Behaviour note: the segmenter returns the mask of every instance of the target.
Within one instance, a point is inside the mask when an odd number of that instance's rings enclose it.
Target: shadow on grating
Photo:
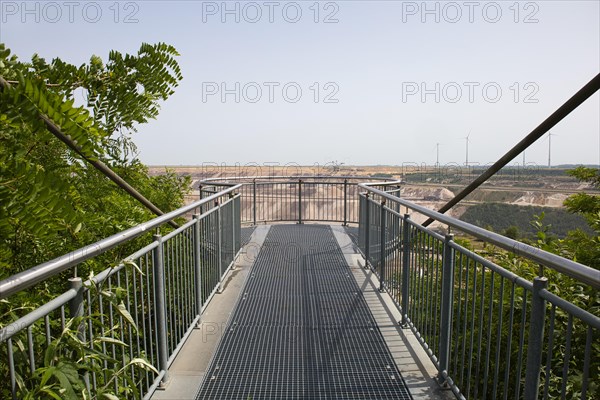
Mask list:
[[[350,238],[356,249],[360,248],[359,247],[359,231],[358,227],[350,226],[345,226],[345,231],[346,233]]]
[[[313,225],[272,226],[247,280],[223,337],[196,398],[201,399],[379,399],[412,399],[358,286],[329,227]]]
[[[242,227],[240,231],[241,246],[243,246],[247,245],[250,241],[251,236],[253,233],[256,227],[252,226],[250,227]]]

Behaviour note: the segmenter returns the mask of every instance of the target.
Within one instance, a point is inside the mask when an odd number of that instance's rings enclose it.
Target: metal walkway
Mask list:
[[[281,399],[285,398],[338,399],[411,399],[398,369],[329,226],[308,225],[284,226],[272,226],[252,269],[198,394],[196,399]]]

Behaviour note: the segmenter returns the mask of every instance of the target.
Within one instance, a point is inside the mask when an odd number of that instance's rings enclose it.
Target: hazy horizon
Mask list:
[[[257,163],[325,164],[334,161],[355,165],[418,163],[466,164],[466,136],[469,140],[469,163],[485,164],[496,161],[600,71],[600,1],[445,2],[377,1],[269,2],[133,1],[121,2],[29,2],[1,0],[0,40],[25,62],[34,53],[79,65],[95,54],[106,60],[111,49],[135,54],[142,42],[166,42],[177,48],[184,78],[174,95],[163,105],[158,119],[142,126],[133,136],[142,161],[148,164]],[[553,129],[551,164],[600,164],[600,96],[598,92]],[[548,165],[548,134],[526,150],[525,164]],[[523,163],[521,154],[510,164]]]

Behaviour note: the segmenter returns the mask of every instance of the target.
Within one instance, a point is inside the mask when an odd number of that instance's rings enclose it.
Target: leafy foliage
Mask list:
[[[0,277],[4,277],[149,219],[152,215],[82,160],[79,154],[69,149],[45,128],[48,122],[56,125],[79,146],[79,152],[88,159],[101,159],[163,210],[172,210],[182,204],[184,191],[189,187],[189,180],[170,173],[157,177],[149,177],[146,168],[135,157],[135,146],[130,137],[138,125],[158,116],[159,101],[167,100],[182,76],[175,58],[178,54],[172,46],[160,43],[155,45],[143,44],[136,55],[123,55],[112,50],[105,65],[98,56],[92,56],[89,63],[76,67],[57,58],[49,62],[35,55],[29,63],[21,62],[0,43],[0,77],[9,82],[0,92],[0,244]],[[88,96],[86,104],[75,107],[75,93],[82,92]]]
[[[520,398],[523,394],[532,298],[531,292],[515,279],[499,273],[472,255],[474,245],[465,238],[460,238],[455,241],[466,249],[457,252],[454,259],[453,320],[451,339],[449,373],[466,398]],[[539,392],[549,398],[586,399],[600,399],[600,333],[564,309],[547,302],[542,353],[542,363]],[[418,232],[411,241],[413,256],[410,289],[413,302],[409,307],[410,318],[432,349],[439,349],[437,331],[440,321],[437,305],[441,292],[441,256],[440,241],[427,238],[425,232]],[[598,197],[578,194],[566,201],[567,208],[589,224],[588,228],[569,232],[561,239],[557,237],[554,224],[547,224],[548,215],[544,212],[529,218],[529,230],[533,233],[523,240],[536,247],[583,263],[600,270],[600,232],[595,204]],[[477,254],[528,282],[543,274],[548,280],[547,290],[592,315],[600,315],[600,292],[583,283],[549,268],[541,268],[536,262],[486,244],[477,244]],[[598,171],[580,170],[575,175],[598,186]],[[511,224],[504,232],[519,237],[519,230]],[[513,214],[505,212],[514,222],[518,220]],[[586,380],[587,392],[583,395]]]
[[[600,196],[583,193],[571,195],[564,203],[568,211],[575,214],[582,215],[587,221],[592,232],[580,229],[570,232],[567,236],[564,241],[560,242],[557,250],[567,254],[572,258],[579,262],[600,270]],[[581,181],[590,183],[594,188],[600,188],[600,170],[581,166],[567,172],[571,175],[577,178]]]
[[[158,115],[160,102],[168,98],[182,78],[174,47],[164,44],[142,44],[135,56],[111,51],[105,64],[98,56],[91,56],[90,62],[77,67],[57,58],[49,62],[34,54],[30,62],[22,62],[0,43],[0,280],[151,219],[154,215],[92,167],[85,160],[101,160],[162,210],[166,212],[180,207],[190,186],[190,179],[166,170],[163,175],[149,176],[147,167],[138,160],[132,136],[139,126]],[[109,399],[129,397],[137,387],[130,370],[138,368],[151,371],[142,354],[134,355],[124,349],[117,363],[100,350],[109,340],[111,347],[124,348],[111,333],[113,329],[123,330],[125,323],[135,333],[133,320],[119,299],[119,288],[113,286],[111,290],[103,291],[103,296],[120,315],[118,325],[106,327],[102,325],[103,312],[90,304],[93,316],[82,319],[72,319],[63,327],[55,315],[48,327],[37,323],[30,327],[35,343],[32,352],[45,362],[30,373],[27,360],[15,364],[26,366],[19,372],[20,398],[92,398],[83,378],[94,368],[104,368],[97,381],[99,389],[95,396]],[[119,263],[147,238],[141,237],[81,265],[0,302],[0,326],[8,324],[66,290],[65,278],[100,271]],[[47,129],[54,125],[78,145],[77,151],[70,149]],[[81,323],[103,333],[87,339],[79,335]],[[27,350],[20,341],[14,340],[18,350],[13,353],[27,358]],[[0,384],[0,397],[7,397],[7,381]],[[87,98],[82,105],[75,102],[81,92]],[[45,329],[50,330],[51,344],[45,343]],[[0,360],[0,370],[6,372],[5,355]],[[7,345],[2,342],[1,351],[6,351]]]
[[[18,370],[17,381],[20,398],[30,400],[45,398],[77,400],[78,399],[118,399],[132,396],[139,397],[139,382],[145,370],[158,375],[157,370],[143,356],[131,357],[126,343],[115,336],[116,331],[126,331],[129,326],[137,333],[138,329],[132,317],[125,306],[119,288],[112,290],[90,280],[91,284],[84,290],[92,292],[89,298],[110,304],[110,308],[121,316],[114,326],[104,326],[103,321],[112,320],[109,315],[102,314],[97,304],[85,305],[95,311],[92,315],[72,318],[67,321],[64,327],[54,327],[59,332],[50,343],[38,342],[33,350],[42,361],[42,365],[38,367],[31,373],[26,367],[29,362],[17,360],[17,366],[22,368]],[[31,330],[43,338],[42,326],[33,324]],[[97,332],[93,336],[85,338],[88,331]],[[112,346],[113,352],[106,352],[106,346]],[[17,358],[22,354],[16,353]],[[93,388],[90,381],[94,382]]]
[[[546,223],[551,225],[551,231],[555,236],[564,238],[570,230],[581,229],[589,233],[590,231],[585,218],[580,215],[574,215],[563,209],[557,208],[526,206],[498,203],[482,203],[468,207],[464,214],[461,216],[461,220],[483,227],[491,227],[493,231],[505,233],[509,229],[508,236],[516,234],[518,237],[533,238],[537,235],[537,229],[529,223],[537,215],[544,213]]]
[[[583,389],[585,361],[589,356],[587,399],[600,399],[600,359],[596,356],[600,350],[600,332],[589,328],[583,321],[572,317],[562,309],[548,304],[546,320],[543,363],[540,392],[544,390],[547,383],[549,399],[563,397],[564,388],[564,398],[581,398]],[[588,228],[569,231],[563,239],[558,239],[555,235],[554,226],[546,223],[546,216],[544,212],[535,216],[530,224],[536,235],[527,242],[541,249],[572,259],[600,271],[600,211],[598,196],[581,193],[570,196],[565,202],[566,208],[588,223]],[[498,249],[487,247],[482,253],[487,259],[493,259],[495,263],[530,281],[540,274],[548,278],[548,290],[593,315],[600,315],[600,295],[598,291],[572,278],[548,268],[541,270],[535,263]],[[484,348],[506,339],[511,334],[513,342],[519,339],[511,326],[498,327],[499,318],[492,319],[489,341],[483,340]],[[582,167],[569,171],[569,174],[596,187],[600,187],[600,171]],[[485,314],[491,310],[495,313],[501,310],[505,322],[511,308],[506,295],[501,295],[503,308],[498,304],[495,310],[491,301],[488,305],[476,297]],[[518,355],[514,353],[501,355],[500,359],[506,362],[518,360]],[[516,301],[515,316],[524,310]],[[492,277],[488,273],[485,277],[488,288]],[[530,303],[530,298],[523,305],[526,310]],[[590,344],[591,348],[587,350],[586,344]]]

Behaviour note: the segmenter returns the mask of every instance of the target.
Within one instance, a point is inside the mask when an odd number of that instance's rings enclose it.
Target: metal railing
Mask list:
[[[92,369],[85,376],[85,389],[96,394],[108,385],[114,385],[115,392],[121,387],[137,388],[137,391],[117,393],[119,398],[149,398],[158,386],[168,379],[168,368],[192,331],[199,323],[203,310],[216,292],[231,267],[240,248],[240,195],[236,194],[241,185],[231,185],[223,190],[187,206],[9,278],[0,282],[0,297],[5,298],[51,277],[59,278],[58,274],[130,241],[166,224],[190,212],[194,213],[193,219],[165,235],[155,234],[150,242],[114,267],[108,268],[85,282],[79,277],[69,279],[69,290],[0,329],[0,368],[6,379],[0,386],[0,397],[8,396],[16,399],[21,386],[27,387],[32,380],[51,367],[56,371],[61,368],[47,351],[61,347],[59,342],[69,340],[64,334],[76,320],[75,330],[78,342],[88,345],[84,355],[89,363],[100,365],[104,372]],[[158,376],[148,368],[136,368],[138,357],[144,357],[158,372]],[[67,346],[61,356],[84,357]],[[108,372],[121,370],[121,375],[115,379]]]
[[[273,222],[295,222],[300,223],[313,221],[326,222],[340,222],[344,225],[351,223],[358,223],[359,202],[358,197],[358,184],[365,182],[379,182],[392,180],[379,177],[355,176],[307,176],[268,176],[213,178],[202,181],[199,188],[201,198],[211,195],[225,187],[235,183],[243,185],[239,191],[241,195],[241,220],[243,224],[254,224]],[[387,190],[399,193],[400,189],[400,182],[393,180],[395,187],[386,186]]]
[[[367,184],[361,185],[360,204],[359,245],[367,261],[366,265],[374,271],[380,282],[380,290],[388,292],[401,312],[403,325],[413,331],[438,369],[438,380],[462,399],[573,398],[598,399],[600,391],[600,361],[597,347],[600,337],[600,319],[596,314],[599,304],[600,271],[591,268],[463,222],[412,203]],[[461,245],[451,234],[440,234],[413,221],[408,210],[439,222],[465,235],[482,239],[509,252],[493,251],[485,258]],[[585,298],[584,304],[574,304],[562,298],[558,287],[578,293],[570,298]],[[406,208],[407,213],[401,215],[400,208]]]
[[[21,378],[33,373],[40,364],[40,349],[47,348],[66,326],[70,316],[98,315],[100,328],[90,322],[79,332],[87,341],[106,333],[110,339],[102,342],[102,350],[123,366],[136,354],[142,354],[160,371],[159,375],[132,369],[130,376],[140,389],[140,397],[149,396],[166,377],[168,368],[193,327],[198,323],[203,308],[214,294],[240,246],[240,227],[242,223],[323,221],[359,224],[359,247],[380,282],[380,289],[388,292],[402,313],[402,324],[413,331],[440,372],[437,378],[460,398],[598,398],[600,369],[597,346],[600,329],[600,318],[592,313],[598,309],[599,271],[477,227],[417,205],[400,198],[400,182],[370,179],[363,177],[239,177],[202,181],[200,189],[201,201],[0,282],[0,299],[8,296],[145,233],[181,215],[195,211],[195,218],[175,231],[155,239],[115,268],[110,268],[83,284],[80,278],[72,279],[70,290],[0,330],[0,349],[8,357],[0,367],[7,369],[12,397]],[[508,251],[476,254],[451,235],[422,227],[408,214],[408,210],[434,220],[449,228]],[[99,286],[109,292],[125,286],[119,295],[141,334],[136,336],[121,320],[128,315],[119,312],[119,306],[90,288]],[[568,302],[554,290],[559,283],[579,292],[590,304]],[[103,379],[91,375],[89,385],[93,388]],[[127,347],[115,346],[115,340],[127,343]],[[110,326],[108,333],[97,329]]]

